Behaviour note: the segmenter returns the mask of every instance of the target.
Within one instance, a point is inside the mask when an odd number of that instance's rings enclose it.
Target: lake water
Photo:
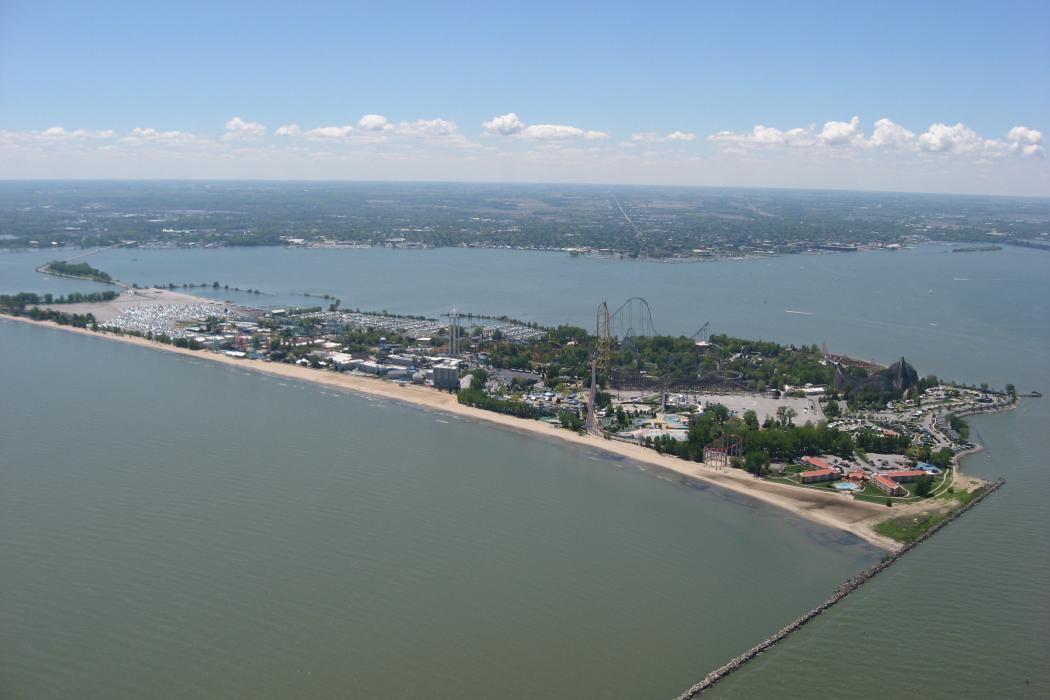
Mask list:
[[[167,695],[365,697],[668,697],[823,598],[836,583],[878,556],[867,546],[710,490],[700,492],[585,452],[462,421],[69,334],[1,323],[0,484],[0,585],[0,682],[14,697],[138,697],[144,688],[164,688]],[[437,315],[452,307],[551,323],[592,325],[597,302],[643,295],[651,304],[658,332],[691,334],[710,319],[712,331],[809,344],[888,362],[904,354],[923,374],[1045,391],[1050,387],[1050,256],[1025,249],[960,255],[927,245],[916,250],[692,264],[639,263],[517,251],[109,250],[85,260],[127,282],[212,282],[263,290],[278,304],[294,303],[298,292],[334,293],[346,307]],[[1033,399],[1011,413],[971,419],[989,449],[964,465],[981,476],[1007,476],[1008,486],[828,614],[718,687],[712,697],[1041,697],[1050,693],[1050,611],[1044,589],[1050,573],[1044,459],[1050,448],[1046,399]],[[0,254],[0,291],[44,290],[33,268],[54,253]]]

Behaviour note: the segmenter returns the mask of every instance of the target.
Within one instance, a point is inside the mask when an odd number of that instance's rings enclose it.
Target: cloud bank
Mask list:
[[[901,152],[920,152],[934,154],[971,154],[990,157],[1017,155],[1030,158],[1038,158],[1044,155],[1044,138],[1042,132],[1022,126],[1016,126],[1009,130],[1004,138],[985,138],[961,123],[950,125],[938,122],[931,125],[925,132],[918,134],[886,118],[876,121],[870,137],[865,134],[859,117],[855,116],[848,121],[828,121],[819,129],[814,125],[783,130],[758,124],[749,132],[722,131],[707,137],[709,141],[724,147],[737,148],[787,147],[812,149],[816,148],[896,151]]]
[[[1050,172],[1044,157],[1045,133],[1028,125],[1015,125],[1000,136],[984,136],[959,121],[938,121],[918,130],[883,117],[868,125],[859,117],[787,128],[759,124],[746,131],[720,131],[705,137],[692,130],[640,130],[616,141],[609,132],[566,123],[528,123],[513,111],[493,116],[472,133],[464,133],[452,119],[436,117],[397,120],[372,112],[327,123],[290,122],[271,127],[245,116],[233,116],[205,132],[146,125],[123,129],[56,126],[17,131],[0,129],[0,178],[122,177],[317,178],[513,180],[576,182],[815,187],[1050,195]]]

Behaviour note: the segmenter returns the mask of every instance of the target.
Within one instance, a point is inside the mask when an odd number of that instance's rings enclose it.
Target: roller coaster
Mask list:
[[[747,390],[751,388],[740,372],[723,368],[719,358],[713,371],[699,365],[679,375],[654,377],[640,367],[638,341],[657,336],[650,306],[643,297],[631,297],[613,311],[604,300],[598,307],[596,314],[596,344],[592,362],[592,375],[589,406],[594,408],[599,374],[606,377],[608,387],[613,390],[646,393],[700,393],[706,391]],[[704,352],[718,351],[717,357],[725,350],[709,339],[710,322],[705,322],[690,339]],[[636,361],[623,366],[612,366],[613,351],[631,350],[634,345]],[[602,434],[595,412],[589,409],[586,420],[588,430],[596,434]],[[722,446],[727,459],[735,454],[737,446]]]
[[[596,317],[596,348],[593,366],[594,378],[600,373],[607,375],[609,388],[620,391],[661,391],[685,392],[712,389],[744,390],[748,388],[740,372],[722,369],[721,364],[714,370],[702,371],[699,366],[693,371],[679,376],[651,377],[635,363],[631,366],[613,367],[611,361],[614,347],[618,346],[620,350],[630,350],[633,343],[642,338],[653,338],[656,333],[650,306],[644,298],[633,296],[611,312],[607,302],[602,302],[598,307]],[[723,350],[720,346],[710,341],[708,331],[711,322],[707,322],[691,337],[699,348]]]

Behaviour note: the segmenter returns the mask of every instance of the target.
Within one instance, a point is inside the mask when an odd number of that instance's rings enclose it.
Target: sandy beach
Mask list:
[[[0,319],[103,338],[154,350],[185,355],[251,371],[404,402],[548,438],[557,439],[614,454],[638,464],[657,468],[682,479],[711,484],[785,510],[822,525],[848,532],[884,550],[893,551],[900,549],[901,544],[874,531],[874,525],[891,515],[901,515],[909,507],[895,508],[891,512],[885,506],[854,500],[845,495],[828,493],[760,480],[740,470],[719,469],[661,454],[645,447],[579,434],[535,420],[527,420],[461,405],[455,395],[422,386],[396,384],[385,380],[285,364],[233,358],[219,353],[183,349],[132,336],[123,336],[1,314]]]

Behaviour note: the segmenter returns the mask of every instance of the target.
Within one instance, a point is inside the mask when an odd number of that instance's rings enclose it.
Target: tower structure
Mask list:
[[[612,320],[607,303],[603,301],[598,308],[596,317],[596,345],[595,366],[598,371],[608,371],[609,367],[612,345],[612,330],[611,326]]]
[[[456,357],[460,351],[460,339],[459,335],[460,331],[459,320],[460,316],[458,310],[454,308],[449,312],[449,354]]]

